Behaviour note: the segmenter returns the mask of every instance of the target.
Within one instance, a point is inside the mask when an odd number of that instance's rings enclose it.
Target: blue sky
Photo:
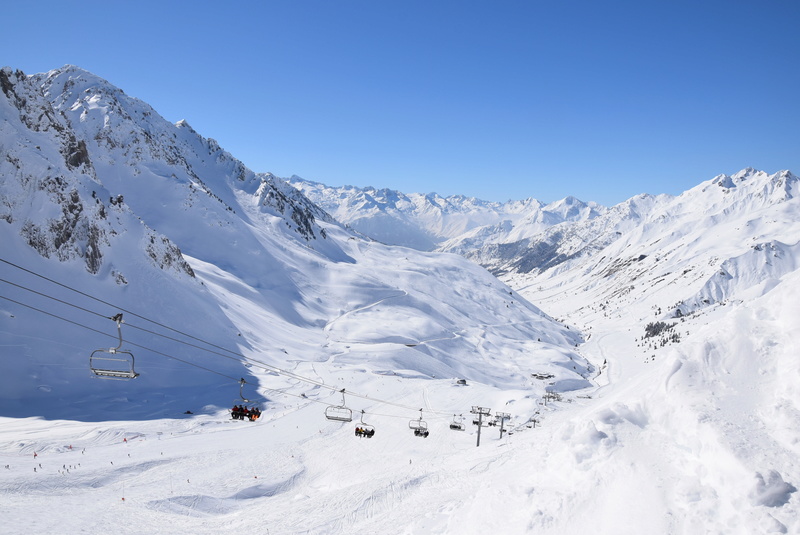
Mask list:
[[[72,63],[89,70],[150,104],[172,123],[184,118],[202,135],[213,138],[254,171],[298,176],[332,185],[387,187],[401,191],[467,195],[495,201],[533,197],[548,202],[570,195],[611,205],[640,193],[679,193],[704,180],[750,166],[772,172],[787,168],[800,175],[800,3],[793,0],[660,1],[364,0],[217,2],[167,0],[127,2],[105,0],[101,2],[14,2],[4,6],[4,28],[0,35],[2,64],[34,74]]]

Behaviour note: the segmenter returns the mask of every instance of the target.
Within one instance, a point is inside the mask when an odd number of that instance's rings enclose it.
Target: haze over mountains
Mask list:
[[[800,363],[796,353],[800,324],[800,179],[787,170],[772,174],[752,169],[711,178],[678,196],[640,195],[610,208],[570,197],[547,205],[533,199],[495,203],[464,197],[325,185],[253,171],[184,121],[170,124],[149,106],[88,71],[68,66],[32,77],[6,67],[0,71],[0,451],[8,532],[108,530],[119,524],[120,487],[127,488],[124,513],[151,533],[217,533],[236,528],[271,533],[636,533],[791,533],[800,530],[796,487],[800,478]],[[136,380],[112,381],[93,377],[88,364],[92,351],[118,344],[114,315],[123,311],[123,347],[135,354]],[[322,409],[345,404],[379,430],[374,439],[354,439],[352,425],[325,420]],[[262,421],[232,424],[225,409],[243,396],[262,405]],[[491,408],[514,435],[486,426],[479,450],[470,409]],[[409,426],[425,417],[432,436],[415,438]],[[449,430],[455,420],[465,422],[467,432]],[[31,520],[30,508],[48,513]]]

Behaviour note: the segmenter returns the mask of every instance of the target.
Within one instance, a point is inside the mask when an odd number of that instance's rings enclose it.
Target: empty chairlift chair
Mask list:
[[[338,406],[330,406],[325,409],[325,417],[329,420],[345,422],[352,422],[352,410],[345,406],[345,391],[343,388],[341,392],[343,396],[342,404]]]
[[[89,362],[91,371],[97,376],[104,378],[115,379],[132,379],[139,376],[134,367],[134,357],[132,353],[121,349],[122,344],[121,325],[123,322],[121,312],[110,319],[116,322],[118,331],[119,343],[117,347],[106,349],[97,349],[91,353]]]

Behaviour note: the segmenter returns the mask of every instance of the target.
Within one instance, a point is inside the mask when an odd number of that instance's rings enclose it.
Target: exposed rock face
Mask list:
[[[73,130],[69,118],[51,104],[35,81],[21,72],[3,68],[0,72],[0,87],[2,91],[0,110],[5,120],[0,131],[0,175],[3,179],[0,185],[0,219],[13,226],[31,247],[44,257],[68,261],[81,258],[90,273],[97,274],[103,265],[104,251],[110,247],[114,238],[132,229],[142,232],[136,218],[124,204],[122,196],[97,195],[104,188],[96,173],[87,141]],[[159,247],[146,250],[154,263],[163,269],[170,269],[193,276],[192,270],[182,257],[178,248],[167,239],[148,229],[143,229],[151,244],[159,241]],[[120,272],[116,280],[126,280]]]
[[[295,189],[270,174],[255,174],[219,146],[215,140],[200,136],[185,120],[173,125],[158,115],[149,105],[129,96],[101,78],[71,65],[48,73],[31,76],[6,68],[0,70],[3,122],[0,143],[2,185],[0,189],[0,219],[13,226],[39,254],[65,261],[81,257],[92,274],[101,271],[105,252],[118,237],[135,230],[143,254],[159,268],[194,275],[174,240],[190,242],[178,233],[168,238],[153,231],[172,218],[174,210],[182,208],[193,221],[185,231],[185,237],[195,239],[206,225],[236,228],[242,211],[254,205],[260,213],[283,220],[282,228],[307,245],[328,238],[325,229],[317,224],[317,218],[329,222],[334,220]],[[123,272],[115,280],[126,280]]]

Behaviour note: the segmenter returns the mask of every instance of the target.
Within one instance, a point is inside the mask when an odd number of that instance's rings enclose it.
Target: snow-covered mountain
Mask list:
[[[156,384],[160,394],[178,402],[199,385],[220,389],[214,396],[195,390],[190,403],[227,405],[239,385],[218,374],[255,383],[266,371],[243,365],[250,358],[273,366],[350,363],[377,373],[408,373],[497,384],[527,384],[530,368],[549,369],[564,388],[585,385],[591,366],[573,350],[581,335],[558,324],[480,268],[454,255],[430,254],[373,243],[348,230],[294,188],[268,174],[255,174],[210,139],[203,138],[183,121],[172,125],[147,105],[89,72],[69,66],[32,77],[5,68],[2,72],[1,192],[4,290],[2,346],[18,348],[19,358],[3,361],[9,387],[1,389],[5,415],[34,415],[59,399],[54,417],[99,417],[91,411],[75,411],[71,403],[88,392],[109,396],[150,397]],[[116,338],[115,306],[155,322],[160,335],[164,325],[234,352],[228,359],[142,331],[148,324],[134,317],[122,326],[125,340],[146,348],[135,359],[142,378],[116,385],[89,377],[89,353]],[[141,404],[127,403],[131,417],[175,413],[172,407],[144,410]],[[180,385],[175,396],[161,392],[170,383]],[[78,305],[79,326],[64,322],[74,314]]]
[[[595,217],[605,209],[595,203],[584,203],[572,197],[546,205],[532,198],[502,203],[485,201],[461,195],[443,197],[437,194],[404,193],[391,189],[359,188],[351,186],[332,187],[293,176],[287,181],[340,221],[360,232],[386,244],[401,245],[425,251],[434,250],[448,240],[455,239],[484,243],[525,237],[565,221],[579,221]]]
[[[557,225],[542,234],[519,243],[504,245],[516,254],[490,256],[490,251],[484,250],[485,263],[505,279],[515,280],[516,286],[568,279],[585,291],[603,292],[607,296],[629,294],[622,302],[649,300],[666,288],[670,301],[662,300],[656,307],[671,317],[679,317],[731,299],[750,288],[775,280],[796,269],[795,254],[800,231],[797,209],[800,179],[787,170],[770,175],[753,169],[746,169],[732,176],[720,175],[677,196],[639,196],[614,207],[605,214],[590,221]]]
[[[730,224],[750,213],[776,210],[775,205],[793,198],[797,178],[786,170],[772,175],[747,168],[732,177],[721,175],[676,197],[665,195],[654,196],[644,195],[636,196],[605,211],[602,215],[581,221],[558,223],[541,232],[522,239],[506,238],[501,241],[478,241],[463,237],[452,240],[443,246],[442,250],[459,253],[478,262],[497,274],[541,272],[562,265],[585,264],[587,260],[619,240],[633,247],[629,239],[631,235],[658,234],[684,234],[691,229],[701,232]],[[742,238],[738,235],[732,239]]]
[[[605,251],[616,242],[624,243],[626,248],[651,248],[629,241],[630,236],[662,234],[671,238],[657,238],[658,248],[693,229],[700,234],[719,226],[736,225],[741,218],[757,213],[765,217],[796,196],[797,177],[787,170],[772,175],[749,168],[732,176],[720,175],[676,197],[665,195],[639,195],[610,208],[583,202],[571,197],[546,205],[532,199],[495,203],[459,196],[443,198],[436,195],[408,194],[384,189],[344,187],[335,188],[293,177],[288,181],[342,221],[368,236],[387,243],[403,243],[411,247],[456,253],[480,264],[518,286],[516,275],[551,273],[578,265],[584,268],[591,258],[603,256],[615,264],[604,268],[613,272],[619,270],[619,264],[627,261]],[[728,283],[721,281],[709,281],[708,293],[719,294]],[[722,268],[717,278],[731,278]],[[731,237],[735,243],[743,244],[741,235]],[[766,250],[782,246],[764,243]],[[761,250],[761,244],[751,243],[756,251]],[[700,297],[700,303],[709,302],[709,297]],[[742,255],[746,252],[741,244],[738,249]],[[685,307],[698,307],[696,303]]]
[[[732,176],[721,175],[676,197],[640,195],[609,209],[570,198],[545,206],[533,200],[499,205],[457,197],[415,196],[386,191],[329,188],[293,178],[290,185],[271,175],[255,173],[185,123],[171,124],[146,105],[85,70],[69,67],[34,76],[0,69],[0,465],[4,533],[86,532],[209,533],[594,533],[599,534],[800,533],[800,368],[796,341],[800,333],[800,188],[796,175],[745,170]],[[123,312],[122,347],[134,353],[137,378],[118,382],[91,376],[89,354],[118,344],[115,314]],[[399,221],[399,236],[421,249],[439,245],[485,264],[504,281],[459,255],[397,247],[388,231]],[[231,420],[225,408],[234,403],[261,404],[262,418],[255,423]],[[325,419],[327,410],[352,410],[352,422]],[[376,429],[374,438],[356,438],[355,425]]]

